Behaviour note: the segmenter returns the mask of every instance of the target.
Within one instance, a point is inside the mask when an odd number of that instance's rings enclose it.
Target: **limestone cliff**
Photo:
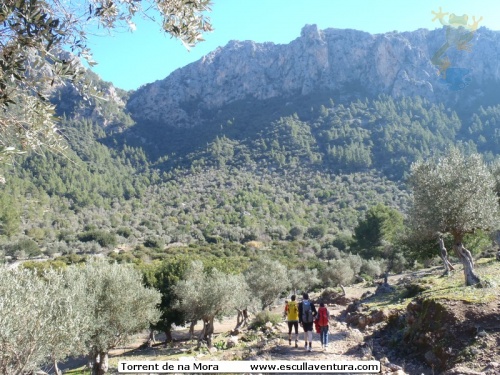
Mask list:
[[[304,95],[320,91],[348,97],[355,94],[369,96],[385,93],[396,97],[419,95],[433,101],[441,101],[451,105],[466,95],[469,101],[486,94],[482,87],[500,82],[500,61],[499,57],[500,33],[482,28],[471,34],[465,49],[456,48],[448,32],[444,28],[431,31],[422,29],[413,32],[374,34],[348,29],[332,29],[320,30],[314,25],[306,25],[299,37],[287,45],[261,44],[250,41],[232,41],[195,62],[174,72],[165,79],[143,86],[130,96],[128,108],[136,119],[150,121],[164,126],[181,127],[191,127],[202,124],[207,112],[232,102],[248,98],[263,99]],[[442,58],[449,66],[448,77],[441,73],[433,58],[438,50],[447,43],[450,47]]]

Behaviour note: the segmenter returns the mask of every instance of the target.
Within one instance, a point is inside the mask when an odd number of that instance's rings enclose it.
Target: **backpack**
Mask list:
[[[328,315],[326,307],[320,307],[318,310],[318,322],[319,326],[328,326],[329,324]]]
[[[311,305],[310,301],[306,300],[302,302],[302,322],[305,323],[312,323],[313,321],[313,317]]]
[[[296,302],[294,301],[292,301],[288,303],[288,312],[287,317],[289,321],[297,321],[299,320],[298,307]]]

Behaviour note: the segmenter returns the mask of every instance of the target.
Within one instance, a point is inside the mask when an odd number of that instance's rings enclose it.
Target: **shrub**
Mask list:
[[[323,237],[326,233],[326,229],[324,226],[318,225],[317,226],[313,226],[308,228],[306,234],[309,238],[318,238],[316,239]]]
[[[116,236],[115,234],[107,232],[100,230],[91,230],[78,235],[78,239],[82,242],[89,242],[94,241],[98,243],[103,247],[109,247],[107,248],[115,247],[117,243]]]
[[[116,233],[121,236],[125,238],[129,238],[131,236],[132,232],[132,230],[130,228],[126,227],[122,227],[118,229],[117,229]]]
[[[5,254],[7,255],[19,257],[33,257],[43,254],[39,248],[38,244],[34,241],[26,238],[27,239],[22,239],[15,243],[5,246]]]
[[[145,247],[150,248],[159,249],[163,249],[165,245],[164,241],[160,238],[149,238],[145,240],[144,245]]]
[[[293,241],[294,240],[301,239],[304,233],[304,228],[299,226],[295,226],[290,229],[289,234]]]
[[[396,253],[390,262],[391,269],[394,273],[398,274],[404,271],[406,268],[407,261],[404,256],[400,253]]]
[[[250,328],[255,330],[264,328],[266,324],[266,323],[270,322],[274,325],[279,323],[283,320],[281,314],[274,313],[267,310],[265,310],[257,313],[254,318],[250,324]]]
[[[45,230],[41,228],[31,228],[26,231],[26,235],[38,241],[41,241],[46,237]]]

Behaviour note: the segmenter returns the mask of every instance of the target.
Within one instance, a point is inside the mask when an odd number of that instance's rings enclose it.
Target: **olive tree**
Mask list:
[[[226,274],[216,269],[205,269],[201,262],[197,261],[192,263],[185,275],[184,280],[179,281],[174,287],[175,293],[179,299],[177,306],[184,314],[189,321],[203,320],[203,328],[199,336],[199,345],[204,340],[210,348],[212,345],[212,337],[214,330],[214,320],[235,314],[236,310],[247,306],[250,296],[247,285],[243,276],[239,275]]]
[[[316,285],[320,284],[321,281],[318,276],[318,271],[315,267],[311,269],[307,268],[303,270],[297,269],[289,269],[287,273],[288,275],[289,285],[287,289],[290,289],[295,295],[299,291],[306,292]]]
[[[100,375],[106,373],[108,369],[108,353],[110,349],[126,342],[130,336],[148,328],[150,324],[154,324],[159,319],[160,314],[157,308],[161,301],[161,295],[157,290],[148,288],[143,285],[141,273],[130,266],[109,263],[105,261],[93,261],[88,263],[83,267],[70,267],[68,270],[74,278],[82,278],[86,280],[85,298],[91,323],[86,334],[87,338],[86,347],[93,375]]]
[[[274,261],[268,258],[262,257],[250,265],[244,275],[251,292],[254,297],[260,301],[261,308],[262,310],[272,305],[282,292],[286,292],[290,288],[287,270],[285,266],[278,261]]]
[[[323,282],[326,287],[337,286],[341,286],[348,285],[352,284],[355,278],[356,273],[351,266],[351,263],[348,258],[343,258],[341,259],[336,259],[330,262],[330,264],[321,271],[321,277]]]
[[[498,199],[495,193],[495,180],[488,168],[484,163],[480,155],[476,154],[465,156],[455,149],[451,149],[440,161],[421,161],[413,164],[411,170],[410,183],[413,190],[413,202],[410,214],[412,230],[418,233],[421,238],[435,237],[436,241],[440,234],[449,233],[453,238],[453,250],[463,265],[466,285],[475,285],[481,281],[475,272],[472,254],[463,246],[463,240],[465,235],[479,229],[492,230],[498,225],[499,215],[499,208]]]
[[[82,59],[91,66],[96,63],[92,60],[91,50],[87,46],[87,33],[90,28],[105,30],[126,27],[132,30],[136,27],[133,22],[135,17],[141,15],[159,24],[159,29],[168,34],[179,39],[188,48],[203,39],[201,34],[213,29],[205,13],[210,10],[210,0],[132,0],[110,1],[88,0],[81,1],[5,0],[0,3],[0,162],[10,155],[20,153],[28,149],[36,149],[43,147],[62,149],[64,143],[59,135],[54,114],[54,106],[50,104],[49,97],[53,89],[69,82],[88,99],[92,93],[93,83],[84,80]]]
[[[9,270],[4,267],[0,267],[0,373],[7,375],[11,374],[30,373],[49,360],[53,363],[58,374],[57,361],[65,358],[70,355],[79,354],[84,351],[85,332],[90,322],[86,311],[84,284],[82,279],[68,278],[66,274],[61,271],[48,270],[39,276],[34,271],[23,268]]]

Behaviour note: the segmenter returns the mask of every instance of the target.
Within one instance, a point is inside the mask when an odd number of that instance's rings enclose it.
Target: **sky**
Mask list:
[[[88,44],[98,65],[92,69],[96,73],[104,80],[113,83],[116,87],[127,90],[134,90],[145,84],[166,78],[173,71],[199,59],[219,47],[225,46],[230,40],[251,40],[257,42],[273,42],[277,44],[286,44],[299,37],[302,27],[307,24],[316,24],[321,29],[333,28],[362,30],[375,34],[394,31],[413,31],[420,28],[433,29],[443,27],[437,20],[432,22],[433,16],[432,11],[438,11],[441,6],[442,11],[460,15],[467,14],[471,23],[472,16],[484,18],[479,24],[493,30],[500,30],[500,2],[488,0],[292,0],[213,0],[210,16],[214,31],[205,35],[205,40],[188,51],[181,42],[161,32],[159,25],[139,18],[135,20],[137,27],[134,32],[123,31],[115,32],[111,35],[91,36]]]

